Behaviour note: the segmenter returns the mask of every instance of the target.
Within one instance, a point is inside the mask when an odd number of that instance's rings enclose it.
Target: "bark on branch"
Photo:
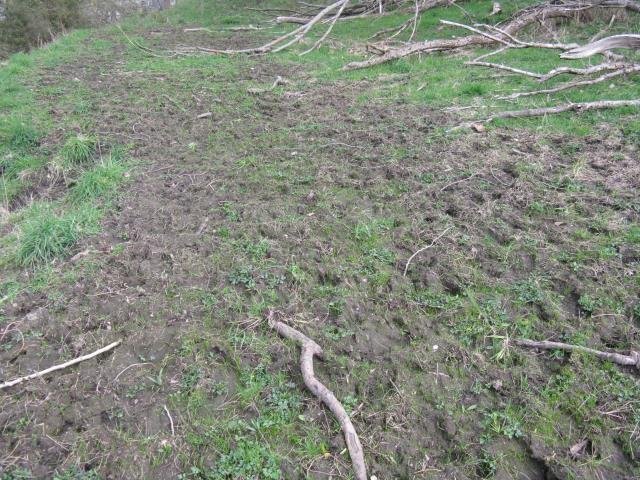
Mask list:
[[[508,21],[493,27],[494,32],[489,35],[485,32],[459,38],[431,40],[413,43],[405,46],[386,50],[384,54],[361,61],[351,62],[344,67],[345,71],[369,67],[418,53],[429,53],[466,48],[472,46],[484,46],[499,43],[513,43],[513,35],[535,22],[556,18],[569,18],[590,9],[601,7],[612,7],[629,9],[640,13],[640,3],[629,0],[594,0],[590,2],[577,1],[560,3],[544,3],[520,10]]]
[[[95,357],[112,349],[121,344],[121,340],[118,340],[94,352],[74,359],[65,363],[53,366],[44,370],[0,384],[0,390],[11,387],[26,381],[40,377],[56,371],[64,369],[90,359]]]
[[[594,355],[604,360],[610,361],[617,364],[627,366],[634,366],[640,370],[640,352],[632,351],[628,355],[612,352],[605,352],[582,346],[550,341],[535,341],[527,339],[515,339],[511,342],[519,346],[549,350],[577,351]]]
[[[318,344],[297,330],[274,318],[274,312],[269,312],[268,318],[269,326],[283,337],[299,343],[301,347],[300,366],[304,382],[308,389],[331,410],[341,426],[353,466],[356,480],[367,480],[366,466],[362,446],[355,429],[345,409],[332,392],[315,377],[313,365],[313,356],[323,359],[323,350]]]

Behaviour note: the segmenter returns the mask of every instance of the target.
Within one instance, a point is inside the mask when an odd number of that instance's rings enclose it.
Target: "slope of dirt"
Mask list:
[[[628,229],[640,219],[638,151],[614,126],[603,125],[597,138],[541,137],[527,130],[495,130],[481,134],[448,134],[440,127],[456,119],[417,105],[363,101],[369,82],[317,83],[304,67],[260,58],[152,60],[110,36],[115,45],[101,59],[80,55],[72,63],[45,71],[41,84],[69,90],[79,84],[95,92],[92,128],[108,143],[128,145],[136,164],[130,181],[103,224],[103,232],[77,245],[76,255],[56,267],[61,277],[50,289],[21,295],[2,312],[20,333],[0,337],[0,377],[8,379],[74,357],[121,337],[124,343],[112,352],[74,368],[2,393],[0,456],[5,472],[18,465],[29,469],[35,478],[47,478],[73,465],[106,478],[235,478],[220,466],[254,439],[276,453],[283,478],[349,478],[349,464],[338,428],[318,402],[303,390],[295,347],[273,336],[262,324],[266,309],[274,308],[329,350],[328,361],[318,366],[318,375],[348,404],[362,439],[371,473],[380,478],[567,478],[638,479],[637,426],[631,407],[638,384],[637,371],[608,366],[616,388],[608,389],[603,375],[585,373],[603,368],[597,361],[581,356],[555,356],[510,348],[507,363],[494,359],[502,335],[582,339],[586,344],[625,351],[638,344],[638,241]],[[299,399],[285,428],[257,426],[280,388]],[[290,386],[273,386],[269,380],[243,404],[248,383],[257,373],[275,377],[284,372]],[[182,42],[179,31],[166,28],[146,34],[156,46]],[[440,241],[413,260],[406,277],[402,273],[411,254],[447,231]],[[267,89],[279,74],[291,83],[256,94],[256,87]],[[589,445],[570,459],[569,448],[584,439]],[[49,187],[28,193],[30,198],[47,195]],[[57,106],[53,117],[66,115],[65,106]],[[564,400],[588,398],[588,406]],[[230,427],[231,419],[252,427]],[[230,45],[249,41],[237,35]],[[559,387],[573,368],[577,373]]]

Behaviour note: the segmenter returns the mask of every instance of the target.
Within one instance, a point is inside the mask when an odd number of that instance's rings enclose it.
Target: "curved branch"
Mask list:
[[[355,429],[345,409],[332,392],[315,377],[313,365],[313,356],[323,358],[323,350],[318,344],[297,330],[281,322],[274,319],[274,312],[270,311],[268,317],[269,326],[276,331],[283,337],[295,341],[301,345],[300,366],[304,382],[308,389],[331,410],[341,426],[352,462],[354,468],[356,480],[367,480],[366,466],[362,446]]]

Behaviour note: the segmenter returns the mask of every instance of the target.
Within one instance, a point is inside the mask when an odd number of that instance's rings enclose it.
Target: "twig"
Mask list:
[[[544,75],[524,70],[500,64],[478,61],[477,59],[472,61],[466,62],[467,65],[488,67],[511,72],[539,79]]]
[[[300,366],[304,382],[308,389],[329,408],[337,419],[343,432],[353,466],[356,480],[367,480],[366,466],[362,446],[355,429],[345,409],[332,392],[315,377],[313,366],[313,357],[323,358],[323,350],[318,344],[297,330],[275,319],[273,310],[268,313],[268,325],[283,337],[301,344]]]
[[[447,184],[440,189],[440,193],[446,190],[452,186],[457,184],[468,180],[475,177],[476,176],[480,174],[477,172],[475,173],[470,175],[466,177],[452,182]]]
[[[151,365],[153,364],[149,362],[146,362],[142,363],[138,363],[132,364],[123,369],[121,372],[119,372],[113,380],[113,382],[116,382],[121,375],[131,368],[138,366],[142,366]]]
[[[605,352],[582,346],[563,343],[550,341],[535,341],[527,339],[512,339],[513,343],[519,346],[549,350],[575,351],[592,354],[604,360],[607,360],[620,365],[629,366],[634,366],[640,370],[640,352],[636,351],[630,351],[629,355],[625,355],[613,352]]]
[[[172,436],[176,437],[175,436],[175,432],[174,423],[171,415],[166,405],[163,405],[163,407],[165,411],[170,422],[170,425]]]
[[[118,340],[94,352],[74,359],[65,363],[53,366],[47,369],[41,371],[0,384],[0,390],[16,385],[29,380],[44,376],[52,372],[64,369],[95,357],[112,349],[121,344],[122,340]]]
[[[404,269],[403,276],[405,276],[406,277],[411,261],[418,255],[424,251],[434,246],[436,242],[446,234],[452,227],[449,227],[446,229],[439,235],[428,245],[420,249],[413,254],[407,261]]]

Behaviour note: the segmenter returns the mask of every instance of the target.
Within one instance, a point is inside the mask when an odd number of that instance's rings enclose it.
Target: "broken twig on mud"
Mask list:
[[[41,371],[25,376],[0,384],[0,390],[14,386],[23,382],[43,376],[56,371],[64,369],[95,357],[112,349],[121,344],[122,340],[118,340],[92,353],[71,360],[62,364],[56,365]]]
[[[411,261],[418,255],[424,251],[434,246],[436,242],[444,236],[452,227],[449,227],[446,229],[439,235],[428,245],[418,250],[408,259],[404,269],[403,276],[405,276],[406,277]]]
[[[630,351],[629,355],[625,355],[613,352],[605,352],[582,346],[550,341],[536,341],[525,339],[511,339],[513,343],[519,346],[549,350],[577,351],[594,355],[601,359],[610,361],[617,364],[627,366],[634,366],[640,370],[640,352],[634,351]]]
[[[367,480],[366,466],[362,446],[355,429],[345,409],[332,392],[315,377],[313,365],[313,357],[324,358],[323,350],[317,343],[300,332],[282,322],[275,320],[275,311],[270,311],[268,315],[268,322],[270,327],[283,337],[296,342],[301,345],[300,366],[304,382],[308,389],[332,411],[341,426],[352,462],[356,480]]]

